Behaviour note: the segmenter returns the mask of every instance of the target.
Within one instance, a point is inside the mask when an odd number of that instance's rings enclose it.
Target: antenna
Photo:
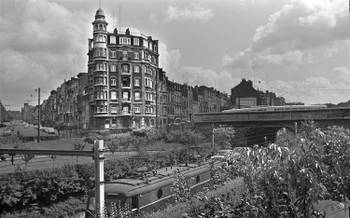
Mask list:
[[[122,26],[121,22],[122,24],[121,19],[122,15],[121,14],[121,6],[120,5],[118,6],[119,14],[118,12],[119,16],[119,20],[118,18],[119,24],[119,28],[120,30]]]
[[[101,0],[99,0],[99,8],[101,8]]]

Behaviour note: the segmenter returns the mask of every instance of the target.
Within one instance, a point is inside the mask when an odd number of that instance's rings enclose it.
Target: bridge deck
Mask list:
[[[275,111],[256,111],[246,112],[248,111],[240,112],[228,112],[210,113],[206,113],[194,114],[194,122],[198,124],[203,123],[222,123],[245,122],[270,122],[279,121],[277,122],[286,121],[303,121],[307,120],[324,121],[331,121],[336,120],[340,121],[344,120],[350,120],[350,107],[348,108],[332,108],[312,110],[297,110]]]

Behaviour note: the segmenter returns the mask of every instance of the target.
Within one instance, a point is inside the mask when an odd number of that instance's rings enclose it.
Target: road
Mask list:
[[[0,174],[10,173],[14,172],[16,168],[26,169],[27,171],[41,169],[48,169],[65,165],[70,164],[76,164],[93,163],[92,157],[85,157],[57,156],[54,160],[49,156],[36,156],[30,160],[27,166],[25,166],[25,163],[21,157],[15,157],[13,166],[10,159],[12,158],[7,158],[6,161],[0,161]],[[137,155],[137,151],[126,151],[124,152],[118,152],[110,153],[112,152],[105,153],[106,160],[113,159],[121,159]],[[150,151],[151,153],[156,152],[154,151]]]

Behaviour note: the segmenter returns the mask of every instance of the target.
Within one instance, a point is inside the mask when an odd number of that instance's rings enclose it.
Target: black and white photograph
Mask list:
[[[350,2],[345,0],[0,0],[0,218],[242,218],[350,218]]]

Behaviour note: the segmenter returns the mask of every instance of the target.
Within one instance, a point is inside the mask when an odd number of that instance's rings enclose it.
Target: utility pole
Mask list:
[[[212,155],[214,155],[215,140],[215,134],[214,136],[215,132],[214,124],[212,124]]]
[[[37,122],[38,122],[37,126],[38,124],[37,131],[37,135],[38,133],[37,137],[37,141],[39,144],[40,140],[40,88],[36,89],[38,90],[38,106],[37,104],[38,108],[38,117]]]
[[[159,73],[160,72],[156,71],[156,128],[158,132],[158,77]]]

